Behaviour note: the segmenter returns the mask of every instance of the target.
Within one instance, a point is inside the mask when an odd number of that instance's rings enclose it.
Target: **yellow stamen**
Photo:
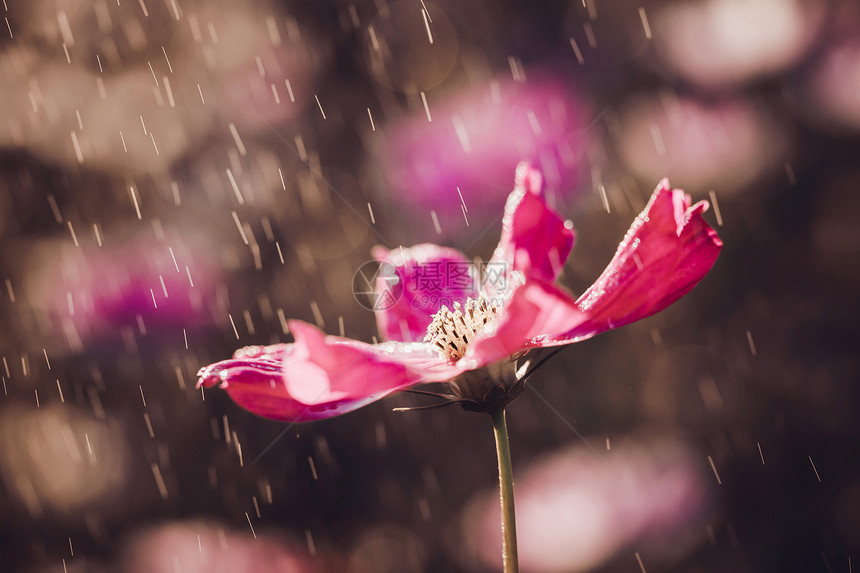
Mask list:
[[[452,360],[458,360],[464,356],[469,343],[485,325],[496,317],[501,308],[494,302],[489,302],[485,299],[476,300],[469,297],[463,306],[458,302],[454,302],[454,310],[449,310],[445,305],[434,315],[423,341],[435,344],[446,357]]]

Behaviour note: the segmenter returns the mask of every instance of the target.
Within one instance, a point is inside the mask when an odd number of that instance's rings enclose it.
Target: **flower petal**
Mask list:
[[[588,316],[577,308],[575,301],[565,292],[556,286],[542,281],[528,281],[513,292],[511,297],[505,304],[503,312],[496,320],[489,324],[469,346],[465,355],[458,364],[468,369],[479,367],[503,359],[516,353],[531,348],[543,346],[543,339],[567,332],[588,320]]]
[[[327,336],[317,328],[304,322],[293,320],[288,324],[295,337],[295,343],[263,347],[250,347],[237,351],[233,359],[210,365],[199,372],[198,386],[211,387],[220,384],[237,404],[260,416],[278,420],[301,422],[331,417],[352,411],[379,399],[393,392],[424,381],[445,380],[461,372],[427,344],[391,342],[375,345],[333,336]]]
[[[392,285],[392,277],[379,275],[376,279],[376,293],[393,293],[390,298],[380,298],[375,313],[380,334],[386,340],[411,342],[423,340],[433,315],[443,305],[452,306],[455,301],[463,302],[468,297],[477,298],[477,288],[473,263],[457,250],[432,244],[420,244],[412,247],[388,250],[382,247],[375,247],[373,254],[378,261],[392,265],[400,283]]]
[[[710,270],[717,258],[722,246],[722,241],[702,217],[709,204],[703,200],[692,206],[690,196],[680,190],[670,190],[668,179],[663,179],[660,183],[643,211],[632,224],[611,262],[594,284],[576,301],[577,307],[588,315],[588,319],[564,334],[541,344],[545,346],[570,343],[650,316],[667,307],[692,289]]]
[[[527,278],[553,282],[559,274],[573,246],[575,237],[572,223],[563,219],[547,205],[543,193],[543,179],[541,173],[526,163],[520,163],[517,167],[515,178],[515,189],[508,197],[504,213],[502,235],[490,263],[505,263],[510,267],[507,271],[521,271]]]

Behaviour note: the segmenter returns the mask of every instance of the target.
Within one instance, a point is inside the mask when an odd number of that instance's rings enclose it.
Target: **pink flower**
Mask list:
[[[280,420],[309,421],[347,413],[392,393],[424,383],[445,383],[452,393],[445,396],[469,409],[486,411],[501,407],[521,392],[528,362],[517,369],[518,360],[534,349],[566,345],[649,316],[667,307],[693,288],[713,266],[723,243],[701,216],[709,205],[703,201],[691,206],[690,196],[680,190],[671,190],[667,179],[662,180],[642,213],[637,217],[605,271],[587,291],[576,300],[554,283],[574,244],[573,226],[547,206],[542,194],[542,175],[525,163],[517,166],[515,188],[506,202],[501,240],[486,268],[489,279],[479,286],[468,280],[477,274],[468,259],[456,250],[429,244],[394,250],[375,249],[374,257],[395,266],[404,293],[392,306],[375,311],[383,343],[371,344],[329,335],[300,320],[288,322],[296,342],[265,347],[253,346],[238,350],[233,358],[201,369],[198,385],[205,387],[220,385],[241,406],[261,416]],[[443,262],[445,267],[468,271],[457,275],[455,288],[444,291],[431,279]],[[490,275],[493,268],[505,271]]]
[[[173,521],[154,524],[132,534],[119,556],[119,564],[113,569],[131,573],[174,573],[178,571],[185,573],[248,573],[256,571],[270,571],[278,573],[306,573],[322,571],[306,557],[306,551],[299,550],[289,540],[273,534],[255,533],[253,537],[250,531],[235,532],[212,521],[199,520]]]
[[[443,233],[451,233],[456,228],[464,228],[461,201],[469,211],[469,220],[480,225],[481,213],[497,209],[500,200],[510,189],[509,172],[522,157],[532,160],[542,168],[549,188],[560,193],[574,190],[579,176],[581,155],[588,134],[582,132],[585,117],[589,115],[586,104],[550,70],[530,70],[529,81],[522,83],[509,79],[497,78],[460,91],[437,102],[430,101],[433,122],[429,122],[423,109],[392,123],[385,129],[383,138],[374,138],[377,161],[390,192],[388,196],[408,210],[421,215],[416,220],[430,224],[429,210],[438,212]],[[445,224],[446,219],[458,224]]]
[[[580,446],[562,449],[530,463],[527,471],[517,477],[517,522],[520,564],[525,571],[545,573],[566,573],[595,570],[625,547],[648,547],[648,563],[680,555],[698,540],[684,532],[704,530],[702,521],[706,511],[706,486],[699,456],[683,443],[665,438],[645,438],[634,435],[617,442],[613,440],[611,450],[597,455]],[[462,531],[468,546],[489,570],[498,570],[501,544],[498,522],[498,492],[488,491],[474,497],[463,512]]]

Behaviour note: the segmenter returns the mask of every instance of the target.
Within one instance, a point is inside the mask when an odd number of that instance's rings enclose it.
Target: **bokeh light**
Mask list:
[[[668,4],[659,11],[655,19],[655,45],[671,70],[690,82],[713,89],[720,88],[772,75],[795,63],[809,53],[810,47],[823,27],[826,2],[798,0],[695,0]]]
[[[0,468],[7,491],[14,493],[18,507],[24,507],[31,518],[50,518],[51,514],[59,514],[66,517],[95,510],[109,512],[124,492],[128,477],[130,451],[123,435],[124,429],[114,420],[103,422],[81,411],[64,406],[62,401],[34,410],[30,408],[12,406],[5,408],[0,427],[3,445],[0,457]]]

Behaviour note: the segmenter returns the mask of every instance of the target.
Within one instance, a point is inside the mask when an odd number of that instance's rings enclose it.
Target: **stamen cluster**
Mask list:
[[[449,310],[447,306],[443,306],[434,316],[427,330],[424,341],[436,345],[446,357],[452,360],[458,360],[464,356],[469,343],[484,326],[495,318],[502,307],[494,301],[489,301],[483,298],[476,300],[469,297],[464,304],[455,301],[453,310]]]

